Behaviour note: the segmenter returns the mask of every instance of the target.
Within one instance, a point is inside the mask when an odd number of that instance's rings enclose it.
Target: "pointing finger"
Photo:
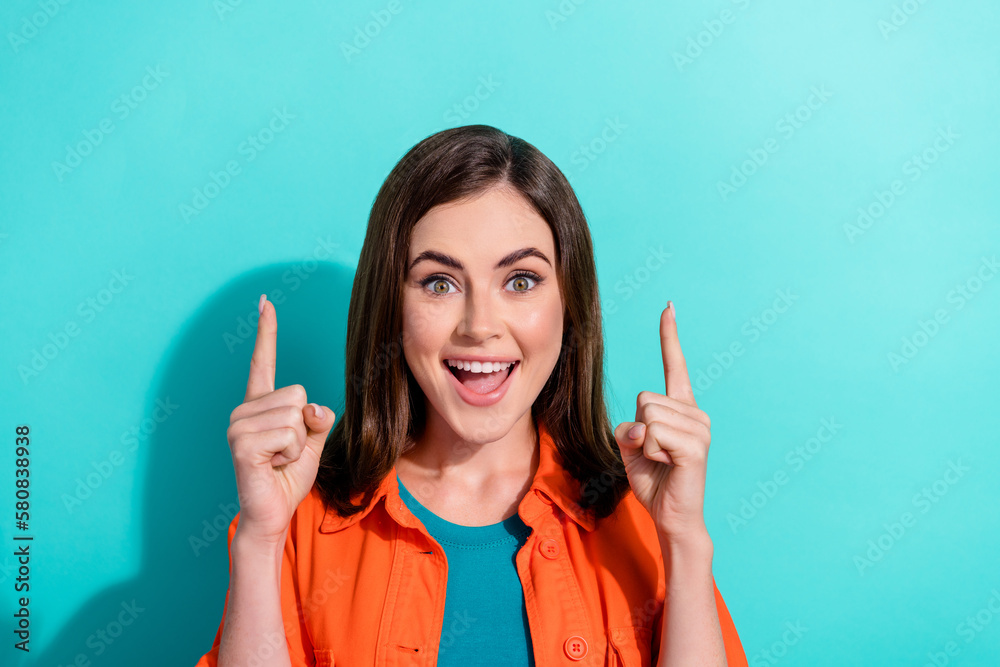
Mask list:
[[[678,335],[674,308],[672,302],[668,302],[668,307],[661,312],[660,328],[661,351],[663,362],[665,386],[667,396],[691,405],[696,405]]]
[[[258,320],[256,341],[251,360],[251,364],[246,394],[244,402],[248,402],[274,391],[276,359],[276,314],[272,305],[267,301],[266,296],[262,293],[260,303],[261,312]]]

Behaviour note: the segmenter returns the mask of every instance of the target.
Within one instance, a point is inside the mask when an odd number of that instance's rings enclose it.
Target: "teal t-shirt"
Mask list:
[[[529,627],[521,582],[517,573],[515,557],[531,530],[516,513],[504,521],[486,526],[468,527],[450,522],[436,515],[419,503],[406,489],[397,474],[400,496],[405,505],[424,525],[430,534],[444,549],[448,565],[445,609],[437,666],[488,664],[513,666],[534,664]]]

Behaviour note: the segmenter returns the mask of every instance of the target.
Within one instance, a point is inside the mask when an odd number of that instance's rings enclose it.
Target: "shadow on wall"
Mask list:
[[[211,647],[222,616],[228,582],[227,528],[238,508],[234,473],[226,432],[231,411],[243,401],[255,337],[259,295],[265,292],[274,304],[278,319],[276,387],[302,383],[310,400],[333,408],[339,418],[343,410],[345,333],[354,269],[322,263],[309,274],[298,265],[271,266],[235,280],[206,302],[175,340],[162,361],[145,400],[144,417],[171,412],[139,446],[145,448],[145,477],[136,484],[134,502],[142,517],[141,567],[136,576],[107,588],[82,605],[42,653],[33,655],[24,664],[52,667],[134,667],[138,665],[193,665]],[[123,545],[105,544],[107,553],[119,553]]]

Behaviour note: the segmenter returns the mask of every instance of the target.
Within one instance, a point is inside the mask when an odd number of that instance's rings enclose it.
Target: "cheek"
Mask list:
[[[449,336],[448,319],[440,316],[436,317],[425,308],[415,307],[409,308],[404,305],[403,311],[402,330],[403,349],[409,360],[416,362],[414,355],[436,355],[446,342]]]
[[[563,317],[561,305],[557,304],[555,306],[537,310],[529,316],[522,319],[517,326],[517,337],[525,353],[531,355],[538,363],[534,369],[538,372],[542,373],[545,366],[554,367],[557,361],[561,351],[563,327]]]

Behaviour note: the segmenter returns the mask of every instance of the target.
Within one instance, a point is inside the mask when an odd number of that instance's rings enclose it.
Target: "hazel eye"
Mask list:
[[[515,284],[513,292],[519,294],[524,294],[533,290],[543,281],[542,277],[530,271],[522,271],[515,274],[508,280],[507,285]],[[435,274],[423,279],[420,284],[425,288],[430,288],[431,296],[446,296],[459,291],[448,288],[455,286],[450,278],[440,274]]]
[[[512,279],[509,284],[511,283],[515,284],[515,291],[524,292],[529,291],[533,285],[529,285],[528,282],[535,283],[529,276],[523,275],[519,275]],[[518,286],[523,286],[523,289],[522,289]]]
[[[439,277],[431,277],[425,284],[425,286],[430,284],[432,292],[436,295],[444,295],[450,293],[448,288],[452,284],[448,281]]]
[[[513,291],[517,293],[526,293],[534,289],[542,280],[541,276],[529,271],[521,271],[513,276],[507,284],[513,283],[517,285]]]

